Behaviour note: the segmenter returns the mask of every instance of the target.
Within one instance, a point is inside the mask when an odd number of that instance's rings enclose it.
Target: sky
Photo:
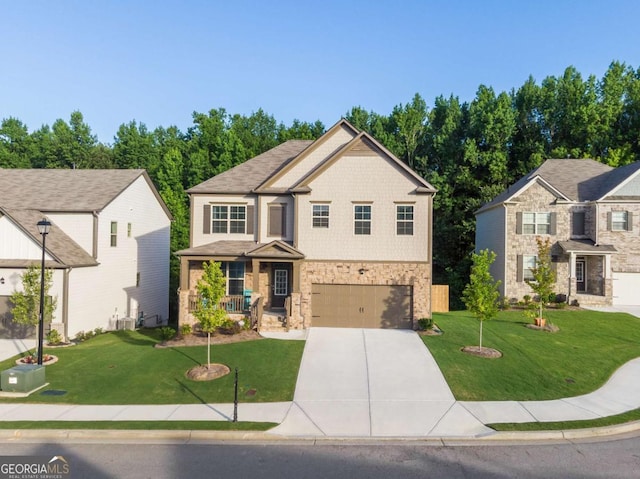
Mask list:
[[[249,115],[261,108],[287,126],[295,119],[332,125],[356,106],[387,116],[396,105],[409,103],[417,92],[433,107],[435,97],[452,95],[470,103],[480,85],[492,86],[497,93],[520,87],[530,75],[539,83],[548,76],[561,76],[567,66],[574,66],[585,78],[591,75],[601,78],[613,60],[640,70],[640,3],[636,0],[467,0],[367,0],[291,0],[233,1],[95,0],[0,0],[0,118],[17,117],[33,131],[60,118],[68,122],[72,112],[78,110],[101,142],[111,144],[119,126],[134,120],[150,128],[176,126],[185,132],[192,124],[192,113],[221,108],[232,114]]]

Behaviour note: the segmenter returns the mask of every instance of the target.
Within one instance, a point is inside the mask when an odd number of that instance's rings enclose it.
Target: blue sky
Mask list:
[[[593,74],[600,78],[614,59],[640,69],[640,2],[611,0],[465,1],[398,0],[340,1],[235,1],[1,0],[0,5],[0,118],[17,117],[32,131],[61,117],[68,122],[71,112],[79,109],[101,142],[111,143],[119,125],[135,119],[151,128],[174,125],[185,131],[192,123],[192,113],[223,107],[229,112],[248,115],[260,108],[287,125],[295,118],[306,121],[320,120],[329,127],[355,105],[387,115],[397,104],[409,102],[415,93],[420,93],[430,107],[437,96],[454,94],[464,101],[471,101],[480,83],[491,86],[498,92],[520,87],[530,74],[540,83],[547,75],[560,76],[569,64],[586,76]]]

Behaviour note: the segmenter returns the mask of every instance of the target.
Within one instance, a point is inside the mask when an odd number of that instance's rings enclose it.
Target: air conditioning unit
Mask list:
[[[135,320],[132,318],[122,318],[117,320],[117,329],[120,330],[134,330],[135,328]]]

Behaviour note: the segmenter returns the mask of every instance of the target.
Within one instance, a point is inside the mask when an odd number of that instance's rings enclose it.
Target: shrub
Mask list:
[[[47,332],[46,338],[49,345],[58,345],[62,343],[62,338],[58,331],[55,329],[51,329],[48,334]]]
[[[103,334],[104,332],[103,328],[99,327],[98,327],[93,330],[94,336],[95,336]]]
[[[433,329],[433,319],[431,318],[420,318],[419,320],[418,318],[418,323],[420,330],[424,330],[424,331]]]
[[[239,323],[227,317],[222,323],[219,328],[220,332],[227,334],[236,334],[240,332],[242,328]]]
[[[85,340],[85,332],[83,331],[78,331],[74,337],[74,340],[77,342],[81,342]]]
[[[175,335],[176,334],[176,330],[170,327],[163,327],[159,329],[161,340],[166,341],[171,340]]]
[[[183,336],[187,336],[192,334],[193,330],[191,324],[182,324],[180,327],[180,335]]]
[[[524,305],[526,305],[530,304],[531,300],[531,296],[527,294],[523,296]]]

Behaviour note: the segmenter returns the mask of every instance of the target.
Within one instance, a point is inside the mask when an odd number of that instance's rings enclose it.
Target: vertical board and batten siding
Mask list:
[[[316,149],[301,160],[293,165],[290,170],[285,173],[273,183],[272,187],[277,188],[288,188],[297,183],[312,171],[323,161],[330,155],[353,139],[357,135],[346,127],[341,127],[333,133],[333,135],[325,139]]]
[[[256,204],[255,196],[249,195],[231,196],[233,195],[191,195],[192,204],[191,221],[191,237],[192,235],[191,247],[195,247],[222,240],[247,241],[255,241],[255,228],[257,227]],[[247,225],[245,234],[237,233],[211,233],[211,225],[205,225],[205,206],[215,205],[247,205]],[[250,209],[253,209],[253,213],[250,217]],[[207,208],[210,217],[210,209]]]
[[[140,311],[144,311],[145,316],[159,315],[164,319],[168,318],[169,272],[169,258],[170,250],[169,239],[170,221],[143,177],[140,177],[100,212],[98,226],[98,267],[76,268],[69,273],[69,335],[73,337],[78,331],[114,327],[114,317],[134,316]],[[114,220],[118,223],[116,247],[110,247],[110,225]],[[127,236],[127,223],[133,224],[131,237]],[[140,272],[140,286],[136,287],[136,274]]]
[[[502,281],[499,288],[502,297],[505,293],[505,271],[506,247],[505,241],[506,237],[505,227],[507,223],[505,215],[507,211],[502,205],[479,213],[476,218],[475,250],[476,254],[483,250],[487,249],[496,253],[496,258],[494,262],[491,266],[491,273],[494,279]]]
[[[293,241],[294,219],[294,202],[291,196],[274,196],[260,195],[260,230],[258,234],[258,241],[261,243],[268,243],[276,240]],[[281,224],[285,229],[284,234],[276,235],[269,235],[269,225],[271,220],[269,216],[270,205],[285,205],[285,217]]]
[[[28,235],[27,235],[19,228],[5,215],[0,218],[0,259],[24,259],[41,260],[42,254],[42,248],[40,243],[34,240]],[[47,254],[44,259],[50,260],[52,258]]]
[[[409,261],[428,262],[429,226],[429,195],[414,194],[417,182],[390,160],[383,156],[366,154],[362,156],[343,156],[310,182],[311,194],[298,195],[298,246],[308,259],[319,259],[367,261]],[[396,235],[396,208],[398,204],[414,205],[414,235]],[[371,205],[371,235],[354,235],[354,205],[359,203]],[[329,228],[312,228],[312,208],[314,203],[329,203]]]
[[[89,254],[91,255],[93,250],[93,215],[90,213],[48,213],[45,215]]]

